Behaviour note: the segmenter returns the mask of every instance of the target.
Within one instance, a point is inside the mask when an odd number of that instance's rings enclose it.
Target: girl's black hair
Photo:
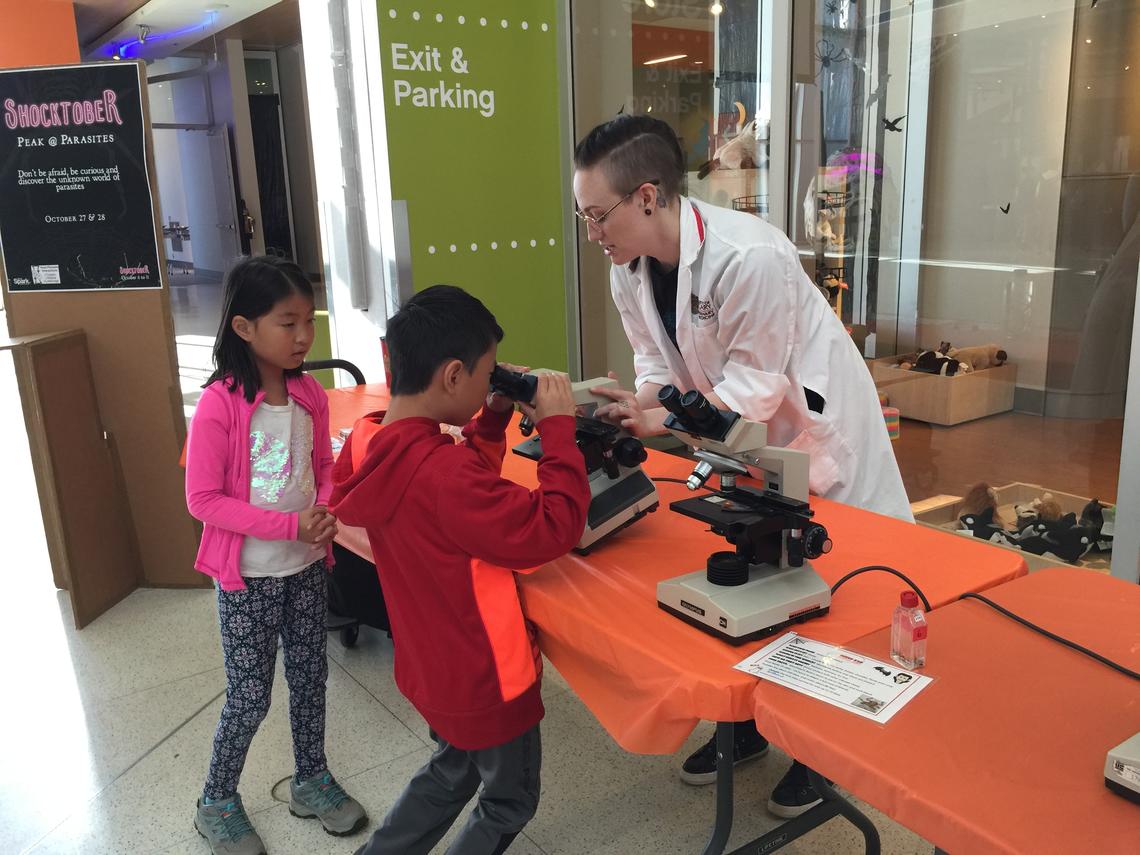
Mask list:
[[[260,374],[249,345],[232,329],[232,319],[238,315],[253,321],[269,313],[278,302],[296,293],[314,301],[313,287],[300,267],[287,259],[270,256],[255,256],[240,260],[227,274],[224,289],[224,307],[213,350],[214,371],[203,386],[207,386],[217,380],[222,380],[230,391],[240,387],[246,400],[252,403],[261,386]],[[302,368],[285,369],[285,377],[300,376]]]

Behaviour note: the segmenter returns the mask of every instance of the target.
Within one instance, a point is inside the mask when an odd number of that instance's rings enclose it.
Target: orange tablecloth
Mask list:
[[[589,556],[567,555],[520,581],[526,612],[538,629],[541,649],[620,746],[636,753],[673,753],[700,720],[733,721],[751,718],[756,680],[730,667],[763,644],[759,641],[735,648],[689,626],[656,607],[656,582],[704,566],[709,553],[726,548],[725,540],[710,533],[702,522],[668,511],[668,502],[693,495],[681,484],[660,483],[661,508],[598,546]],[[812,563],[830,585],[851,569],[868,564],[887,564],[907,574],[921,587],[934,607],[953,601],[961,591],[980,591],[1026,573],[1025,561],[1016,553],[998,550],[957,535],[938,532],[818,498],[811,499],[817,520],[827,527],[836,545],[831,554]],[[854,578],[836,593],[830,615],[803,625],[811,637],[842,644],[888,624],[904,583],[889,574],[875,573]],[[333,433],[369,409],[384,406],[376,386],[330,392]],[[644,469],[650,477],[686,477],[693,464],[673,455],[651,451]],[[527,486],[537,485],[535,462],[507,453],[503,475]],[[362,531],[343,530],[337,540],[367,558],[371,557]],[[509,446],[520,440],[513,425],[508,435]]]
[[[951,853],[1140,853],[1140,808],[1105,789],[1102,775],[1106,752],[1140,730],[1140,689],[1135,681],[1027,629],[979,602],[963,600],[930,613],[927,672],[935,681],[886,725],[879,725],[771,683],[758,684],[754,714],[763,733],[794,756]],[[1134,670],[1140,670],[1140,587],[1101,574],[1075,569],[1047,569],[990,590],[984,595],[1018,615]],[[853,641],[848,647],[889,661],[889,629]],[[803,634],[815,637],[814,627],[805,624]]]

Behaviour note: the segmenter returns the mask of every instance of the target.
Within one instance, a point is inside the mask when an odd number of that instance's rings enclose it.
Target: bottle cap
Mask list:
[[[900,600],[902,606],[908,608],[914,608],[918,606],[919,600],[916,593],[913,591],[908,590],[901,593]]]

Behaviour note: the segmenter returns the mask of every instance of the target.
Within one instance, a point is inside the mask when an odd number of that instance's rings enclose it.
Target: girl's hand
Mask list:
[[[316,505],[299,512],[297,540],[317,545],[327,544],[337,532],[336,520],[323,505]]]

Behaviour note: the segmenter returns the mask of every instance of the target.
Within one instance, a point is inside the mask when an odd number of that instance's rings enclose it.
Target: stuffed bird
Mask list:
[[[698,171],[698,179],[704,179],[713,169],[737,169],[760,166],[761,162],[757,123],[755,119],[742,124],[738,122],[738,131],[735,137],[722,145],[716,151],[712,159],[702,164]],[[742,106],[737,102],[739,108],[743,110]]]

